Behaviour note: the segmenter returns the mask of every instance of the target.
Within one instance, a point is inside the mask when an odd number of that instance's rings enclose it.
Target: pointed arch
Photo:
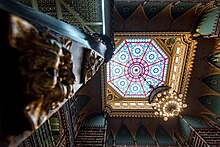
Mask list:
[[[155,16],[163,9],[168,5],[168,3],[164,3],[158,2],[156,3],[148,3],[143,6],[145,14],[149,19],[151,19]]]
[[[198,99],[201,104],[213,113],[219,117],[220,117],[220,106],[219,108],[220,104],[220,96],[218,95],[207,95],[203,96],[198,98]]]
[[[76,104],[76,115],[80,115],[79,114],[81,111],[88,103],[91,98],[89,96],[83,95],[78,95],[76,98],[75,102],[76,102],[75,106]]]
[[[127,19],[125,25],[126,31],[136,31],[134,32],[146,31],[148,27],[148,24],[149,20],[146,16],[144,12],[143,7],[139,5],[139,6]]]
[[[220,52],[217,52],[213,54],[208,57],[207,59],[209,62],[209,63],[213,65],[219,69],[220,69]]]
[[[142,125],[140,125],[137,130],[135,137],[136,141],[138,145],[155,145],[155,141],[154,140],[146,128]]]
[[[220,74],[214,74],[216,75],[211,75],[204,78],[202,80],[208,87],[217,92],[220,93]]]
[[[125,20],[131,15],[132,15],[133,12],[137,9],[140,4],[140,2],[134,2],[136,1],[131,2],[125,1],[116,1],[115,3],[115,7],[123,19]]]
[[[174,20],[182,15],[189,10],[194,6],[196,5],[196,3],[182,2],[179,3],[172,7],[171,12],[172,16]]]
[[[129,130],[126,126],[126,125],[123,124],[119,129],[116,135],[115,141],[116,145],[134,145],[134,141],[132,136]]]
[[[162,9],[159,13],[150,20],[148,26],[148,30],[157,31],[162,31],[169,30],[171,25],[172,25],[173,21],[173,19],[171,15],[170,14],[171,9],[172,5],[173,4],[168,4],[167,6]]]
[[[175,145],[175,143],[171,136],[170,135],[165,128],[164,129],[161,125],[159,126],[158,126],[155,133],[155,137],[157,140],[160,146],[161,145]]]
[[[113,145],[114,139],[114,137],[112,131],[110,131],[110,132],[107,139],[107,144],[109,145]]]
[[[189,9],[180,16],[176,18],[171,27],[171,30],[174,31],[182,30],[183,32],[183,30],[186,31],[191,31],[191,30],[193,26],[193,25],[197,19],[198,17],[198,13],[196,13],[201,4],[195,4],[194,6]]]

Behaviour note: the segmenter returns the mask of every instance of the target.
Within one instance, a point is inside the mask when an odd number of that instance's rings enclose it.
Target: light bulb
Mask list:
[[[183,104],[183,108],[186,108],[187,106],[187,104]]]
[[[168,119],[168,117],[164,117],[164,121],[167,121]]]

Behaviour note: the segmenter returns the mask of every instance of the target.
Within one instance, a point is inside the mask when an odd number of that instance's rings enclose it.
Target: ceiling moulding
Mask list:
[[[150,94],[156,89],[165,85],[170,87],[175,92],[181,95],[180,103],[185,108],[186,97],[195,54],[197,42],[192,39],[192,34],[188,32],[121,32],[115,32],[115,46],[116,44],[115,54],[111,60],[102,68],[102,109],[109,114],[110,117],[164,117],[164,121],[168,119],[163,116],[164,114],[159,112],[158,108],[159,101],[157,99],[150,102],[149,99]],[[133,46],[134,44],[132,52],[135,52],[137,48],[144,52],[142,59],[135,59],[133,63],[128,59],[125,63],[125,67],[122,61],[117,62],[123,53],[119,55],[116,54],[123,48],[122,50],[129,50],[129,46]],[[127,86],[124,90],[120,86],[124,87],[117,83],[121,82],[121,80],[128,83],[134,87],[139,84],[141,88],[140,93],[136,94],[131,90],[129,94],[129,84]],[[157,53],[160,60],[157,61],[153,59],[156,63],[150,63],[150,51]],[[155,77],[151,76],[159,71],[163,72],[162,76]],[[133,60],[134,55],[128,54],[126,55]],[[114,72],[121,72],[121,75],[113,75]],[[161,104],[165,104],[167,102],[162,100]],[[115,67],[122,65],[122,68],[117,68]],[[152,70],[158,66],[158,70]],[[174,113],[170,116],[176,116]],[[142,45],[138,43],[142,41]],[[158,97],[157,93],[154,97]],[[151,49],[148,48],[152,45]],[[159,68],[160,64],[162,68]],[[150,50],[149,52],[145,50]]]

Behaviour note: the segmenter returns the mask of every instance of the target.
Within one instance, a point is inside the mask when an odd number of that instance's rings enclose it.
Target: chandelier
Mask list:
[[[152,107],[155,111],[155,115],[159,116],[164,118],[164,121],[167,121],[169,117],[171,117],[178,116],[181,111],[185,108],[187,107],[187,103],[186,105],[183,101],[183,94],[179,93],[178,93],[171,88],[172,87],[164,86],[159,86],[152,91],[150,95],[151,101],[153,106]]]

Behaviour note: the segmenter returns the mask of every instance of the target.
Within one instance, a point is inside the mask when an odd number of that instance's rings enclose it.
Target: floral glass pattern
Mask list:
[[[146,98],[149,94],[152,86],[154,87],[159,86],[165,83],[168,64],[168,57],[159,46],[153,39],[125,39],[115,50],[114,55],[111,60],[107,64],[107,83],[124,98]]]

